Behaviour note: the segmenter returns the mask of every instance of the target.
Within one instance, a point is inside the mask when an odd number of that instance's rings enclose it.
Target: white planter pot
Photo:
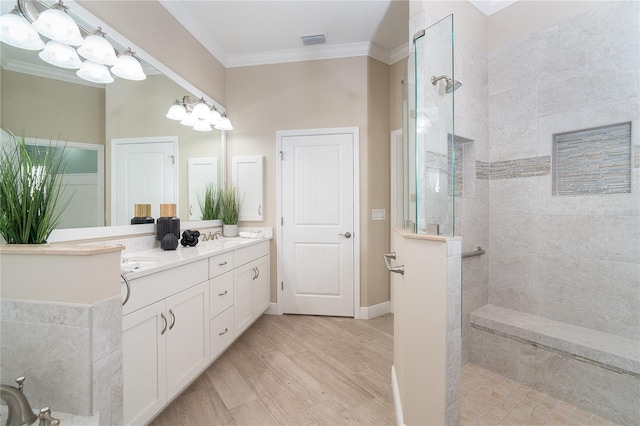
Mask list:
[[[232,225],[223,224],[223,236],[228,237],[234,237],[238,235],[238,224]]]

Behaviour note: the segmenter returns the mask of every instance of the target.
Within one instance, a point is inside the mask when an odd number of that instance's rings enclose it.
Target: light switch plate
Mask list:
[[[386,210],[384,209],[372,209],[372,220],[385,220],[386,218]]]

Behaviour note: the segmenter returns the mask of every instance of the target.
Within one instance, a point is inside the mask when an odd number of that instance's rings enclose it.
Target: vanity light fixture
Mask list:
[[[99,26],[96,31],[86,37],[81,46],[77,49],[77,53],[88,60],[105,65],[114,65],[117,58],[113,47],[106,39],[104,33]]]
[[[68,15],[66,6],[60,1],[42,12],[32,25],[38,32],[49,39],[73,46],[79,46],[84,42],[78,26],[74,20]]]
[[[38,55],[42,60],[48,63],[62,68],[71,69],[78,69],[81,67],[82,63],[75,49],[65,44],[52,40],[50,40],[45,46],[45,47]]]
[[[215,106],[210,107],[204,98],[197,99],[187,95],[180,100],[173,102],[168,111],[166,117],[173,120],[179,120],[182,125],[193,127],[197,131],[212,131],[212,126],[219,130],[232,130],[233,128],[229,119],[227,118],[226,113],[221,114]]]
[[[215,126],[215,129],[228,131],[233,130],[233,127],[231,123],[226,114],[227,113],[223,113],[221,116],[220,120],[218,122]]]
[[[100,83],[104,84],[113,82],[114,80],[106,66],[97,63],[89,60],[85,60],[82,64],[80,68],[76,73],[82,79],[96,83]]]
[[[0,17],[0,41],[21,48],[31,50],[42,50],[38,56],[47,63],[67,69],[79,69],[76,73],[79,77],[92,82],[104,84],[114,82],[112,74],[121,78],[139,81],[147,78],[139,61],[135,58],[135,53],[128,48],[118,55],[100,27],[83,39],[80,30],[73,17],[68,14],[68,8],[60,0],[50,7],[43,10],[45,6],[34,0],[17,0],[17,6],[9,13]],[[38,33],[50,40],[46,46]],[[78,54],[88,60],[82,64]],[[112,66],[111,71],[105,65]],[[87,30],[81,29],[86,34]]]
[[[117,57],[115,64],[111,69],[111,72],[115,75],[122,78],[130,80],[139,81],[143,80],[147,77],[143,71],[142,66],[135,57],[135,53],[129,47]]]
[[[16,6],[11,12],[0,17],[0,41],[19,48],[27,50],[42,50],[45,46],[37,31],[32,26],[24,17],[20,12]]]

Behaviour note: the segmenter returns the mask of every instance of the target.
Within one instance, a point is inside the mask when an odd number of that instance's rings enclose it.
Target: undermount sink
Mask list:
[[[142,269],[153,266],[160,262],[160,260],[152,257],[129,257],[127,258],[123,258],[121,264],[121,273],[125,273],[134,271]]]

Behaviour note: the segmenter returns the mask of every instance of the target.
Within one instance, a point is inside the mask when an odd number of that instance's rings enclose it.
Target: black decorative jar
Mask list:
[[[131,225],[142,224],[146,224],[155,223],[155,219],[151,215],[151,204],[134,204],[134,215],[136,216],[131,219]]]
[[[157,220],[156,228],[157,234],[156,236],[158,241],[162,241],[166,234],[174,234],[176,244],[180,238],[180,219],[176,217],[176,204],[160,204],[160,216]],[[176,248],[177,244],[176,247],[171,248],[167,248],[161,247],[166,250],[172,250]],[[174,246],[172,244],[164,246],[169,247]]]

